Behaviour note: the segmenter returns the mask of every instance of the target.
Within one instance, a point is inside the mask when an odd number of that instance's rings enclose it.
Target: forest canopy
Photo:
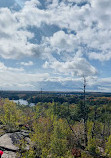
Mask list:
[[[18,157],[45,158],[51,157],[52,158],[68,158],[79,157],[81,156],[82,158],[108,157],[110,158],[111,154],[111,104],[100,104],[91,105],[87,103],[85,110],[84,108],[84,104],[82,100],[77,104],[72,103],[72,104],[67,103],[53,102],[46,103],[38,102],[35,106],[31,107],[23,105],[19,105],[7,99],[0,99],[0,123],[3,128],[4,132],[12,132],[24,130],[30,131],[29,132],[30,143],[28,145],[29,147],[26,151],[25,147],[27,143],[23,137],[20,141],[20,152],[16,154]],[[84,130],[86,123],[87,131]],[[87,142],[85,141],[87,136]],[[85,119],[85,124],[83,123]],[[2,134],[3,130],[0,134]]]

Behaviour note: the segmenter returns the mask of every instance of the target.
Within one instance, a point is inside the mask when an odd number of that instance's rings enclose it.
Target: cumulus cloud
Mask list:
[[[23,13],[21,12],[14,12],[7,8],[0,8],[0,44],[0,56],[7,59],[13,59],[22,58],[26,56],[39,56],[43,53],[43,49],[44,49],[42,45],[34,44],[33,42],[29,41],[34,38],[34,33],[33,33],[25,28],[24,24],[27,26],[26,22],[24,20],[22,24],[22,22],[20,16],[19,18],[19,14],[22,16],[26,16],[21,14]],[[26,7],[28,9],[27,7],[29,7],[29,2],[26,2],[26,6],[24,8]],[[30,3],[35,3],[35,1],[31,1]],[[29,22],[29,20],[27,19],[25,20]],[[33,4],[32,7],[34,7]],[[33,17],[33,15],[30,16]],[[35,21],[34,18],[33,20]],[[28,16],[27,17],[28,19]],[[31,22],[30,23],[31,25]]]
[[[111,21],[110,17],[111,15],[111,9],[110,11],[111,5],[111,1],[109,0],[97,0],[99,1],[95,0],[93,0],[91,1],[92,11],[96,11],[92,14],[96,15],[95,19],[98,21],[101,27],[108,28],[109,30],[110,26],[109,25]]]
[[[86,61],[86,59],[82,58],[76,58],[71,61],[63,62],[56,61],[52,63],[45,62],[44,67],[45,68],[49,68],[47,67],[54,69],[55,69],[55,71],[66,74],[70,74],[80,76],[86,75],[85,76],[95,75],[97,72],[95,68]]]
[[[26,30],[21,29],[17,20],[14,14],[9,9],[5,8],[1,8],[0,11],[0,37],[1,35],[0,42],[0,56],[4,58],[17,58],[26,55],[31,55],[33,54],[32,50],[36,48],[37,46],[32,43],[31,44],[28,40],[32,38],[34,36],[33,33],[30,32]]]
[[[0,42],[0,55],[4,58],[15,58],[27,56],[35,56],[35,55],[39,56],[41,55],[45,57],[46,51],[45,55],[43,52],[48,48],[50,44],[52,50],[56,48],[60,52],[65,50],[65,52],[74,50],[74,51],[86,45],[87,49],[86,49],[88,57],[95,59],[92,54],[91,56],[89,50],[97,49],[103,55],[108,55],[110,51],[110,38],[111,40],[110,33],[110,17],[111,13],[110,8],[110,4],[111,4],[110,0],[104,1],[106,0],[99,0],[83,1],[69,0],[66,4],[64,0],[60,2],[56,0],[48,4],[46,9],[40,9],[40,2],[36,0],[31,0],[27,1],[22,9],[18,11],[12,11],[7,8],[0,8],[0,33],[1,37]],[[33,27],[40,28],[43,24],[51,25],[55,25],[62,29],[66,29],[69,33],[67,34],[62,31],[55,32],[51,37],[47,37],[46,40],[41,41],[40,45],[32,43],[31,40],[34,38],[35,34],[30,31],[27,27]],[[83,3],[83,5],[76,5],[79,3]],[[75,31],[75,34],[72,34],[71,31]],[[76,3],[71,5],[70,2]],[[111,58],[109,54],[108,60]],[[102,60],[98,56],[97,59]]]
[[[68,52],[73,52],[75,48],[77,48],[79,44],[77,41],[77,37],[75,35],[71,34],[67,34],[63,31],[59,31],[55,33],[54,33],[52,37],[46,37],[46,40],[50,45],[52,49],[57,51],[58,49],[58,52],[63,52],[61,51]]]
[[[64,74],[68,74],[80,76],[84,74],[88,76],[95,75],[97,72],[96,68],[90,64],[91,59],[103,61],[111,59],[111,50],[110,46],[111,36],[111,8],[111,4],[110,0],[61,0],[63,1],[55,0],[51,1],[47,0],[45,4],[45,8],[42,8],[42,4],[37,0],[31,0],[27,1],[21,9],[17,11],[6,8],[0,8],[0,57],[5,59],[9,59],[28,58],[33,57],[43,59],[45,60],[44,68],[54,69],[56,73],[57,72],[59,76]],[[22,72],[18,74],[23,78],[25,74],[27,78],[33,77],[37,78],[38,77],[27,73],[21,68],[16,68],[8,67],[2,63],[0,63],[0,71],[6,72],[12,76],[14,75],[13,72]],[[51,32],[48,36],[43,29],[43,26],[58,27]],[[39,44],[34,41],[35,38],[39,38],[37,33],[38,29],[41,29],[40,36],[40,42]],[[27,66],[30,65],[34,66],[29,59],[29,62],[21,62],[21,65]],[[26,85],[32,85],[32,82],[36,82],[30,79],[31,80],[26,80]],[[20,80],[19,86],[25,83]],[[34,26],[35,30],[32,30]],[[16,79],[15,75],[14,77],[15,81]],[[12,81],[11,83],[6,81],[12,85]],[[42,78],[45,80],[45,77]],[[44,72],[47,70],[45,69]]]

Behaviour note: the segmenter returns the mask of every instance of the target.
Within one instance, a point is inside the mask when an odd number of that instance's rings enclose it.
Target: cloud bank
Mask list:
[[[110,0],[60,0],[48,0],[44,1],[44,5],[40,0],[30,0],[22,4],[18,10],[14,8],[16,1],[14,2],[12,7],[0,7],[0,58],[10,62],[12,60],[17,63],[20,61],[20,68],[15,63],[15,68],[8,66],[1,62],[0,65],[0,71],[5,74],[7,79],[6,72],[10,77],[10,82],[5,81],[12,84],[11,79],[14,81],[16,78],[14,75],[14,80],[12,78],[13,75],[17,73],[23,78],[22,75],[29,79],[29,81],[24,80],[23,82],[19,80],[20,85],[25,84],[35,86],[35,82],[34,77],[40,76],[37,72],[34,76],[36,63],[37,62],[40,64],[38,69],[41,69],[41,75],[48,74],[47,80],[43,78],[42,82],[52,82],[55,76],[56,79],[59,78],[57,81],[58,83],[60,78],[68,78],[70,75],[73,81],[73,77],[78,78],[78,82],[81,76],[86,75],[87,77],[96,76],[96,80],[98,80],[98,75],[97,77],[98,70],[93,61],[103,63],[111,60],[111,49],[110,45],[111,37],[111,8],[111,4]],[[34,69],[30,75],[32,69],[28,70],[28,69],[24,67],[30,67],[31,65]],[[91,81],[96,85],[97,82]],[[33,76],[31,81],[30,76]],[[99,79],[102,81],[102,77]],[[26,61],[23,59],[27,59]]]

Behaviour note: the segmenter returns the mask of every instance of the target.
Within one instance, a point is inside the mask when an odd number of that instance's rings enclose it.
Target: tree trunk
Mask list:
[[[85,98],[86,100],[85,96],[86,82],[85,76],[84,78],[83,76],[84,80],[84,119],[83,117],[84,123],[84,140],[85,148],[88,144],[87,131],[87,114],[86,103]]]

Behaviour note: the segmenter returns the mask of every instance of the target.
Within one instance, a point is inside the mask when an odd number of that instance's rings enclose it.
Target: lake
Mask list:
[[[20,99],[18,100],[14,100],[12,101],[18,104],[23,105],[35,106],[35,103],[31,103],[29,104],[27,100]]]

